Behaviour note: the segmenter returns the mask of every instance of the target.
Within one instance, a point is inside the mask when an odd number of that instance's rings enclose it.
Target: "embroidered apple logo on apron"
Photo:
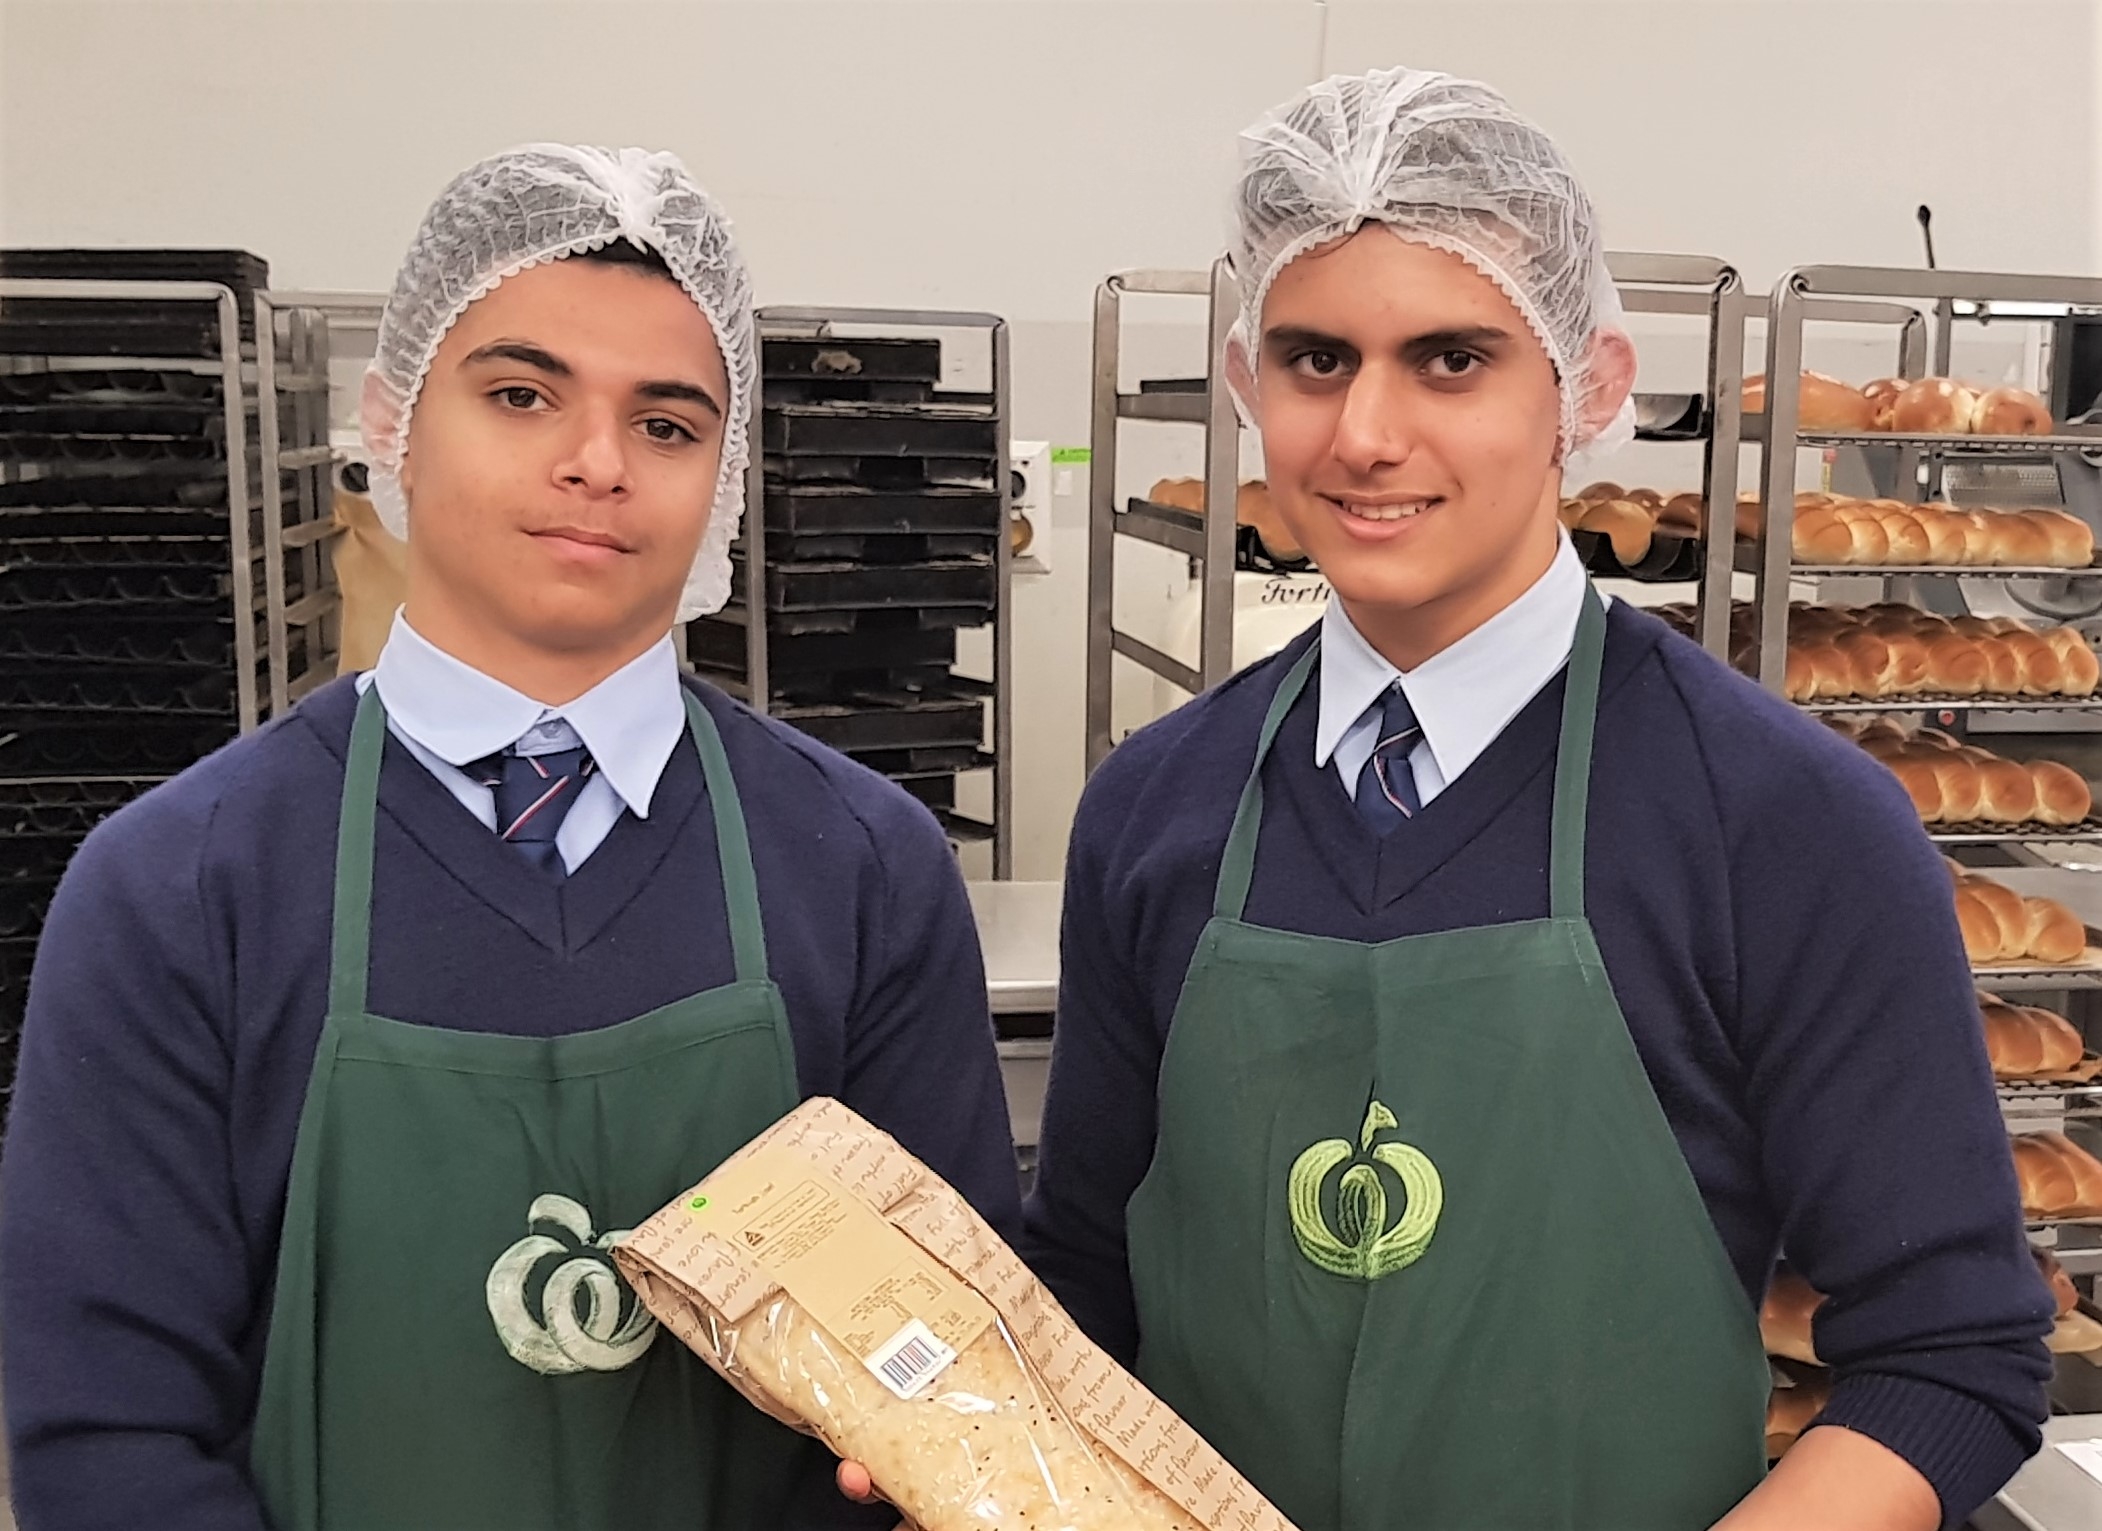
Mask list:
[[[1289,1173],[1288,1202],[1293,1232],[1301,1252],[1311,1264],[1336,1276],[1371,1282],[1414,1265],[1428,1250],[1444,1205],[1442,1178],[1430,1159],[1414,1146],[1398,1143],[1373,1144],[1378,1133],[1399,1127],[1395,1115],[1377,1099],[1369,1105],[1357,1150],[1344,1139],[1323,1140],[1300,1154]],[[1406,1199],[1400,1217],[1389,1228],[1387,1191],[1374,1162],[1387,1166],[1400,1178]],[[1321,1202],[1328,1176],[1347,1162],[1336,1193],[1336,1228],[1331,1229]],[[1372,1162],[1348,1162],[1365,1154]]]
[[[590,1210],[568,1197],[550,1194],[535,1199],[528,1211],[528,1229],[556,1228],[566,1239],[536,1230],[509,1248],[493,1265],[486,1280],[486,1301],[499,1338],[512,1359],[544,1376],[620,1371],[639,1359],[656,1337],[658,1322],[626,1289],[606,1253],[629,1229],[594,1235]],[[544,1259],[571,1255],[548,1274],[536,1301],[529,1289],[534,1271]]]

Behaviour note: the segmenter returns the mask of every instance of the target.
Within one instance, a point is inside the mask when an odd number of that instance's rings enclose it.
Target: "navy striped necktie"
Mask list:
[[[502,839],[516,847],[530,863],[559,880],[567,874],[555,841],[560,826],[596,768],[587,750],[581,747],[522,755],[515,744],[504,751],[475,762],[467,769],[470,775],[494,791],[497,832]]]
[[[1378,739],[1358,778],[1354,800],[1360,814],[1375,831],[1384,836],[1415,815],[1422,806],[1409,757],[1423,733],[1400,685],[1394,683],[1373,706],[1379,709]]]

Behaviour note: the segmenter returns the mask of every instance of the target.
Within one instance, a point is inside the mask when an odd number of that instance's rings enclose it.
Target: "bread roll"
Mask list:
[[[1888,644],[1880,638],[1865,631],[1851,630],[1840,634],[1832,640],[1833,645],[1846,659],[1850,677],[1850,688],[1846,694],[1863,698],[1880,699],[1892,694],[1893,656]]]
[[[1760,1310],[1760,1327],[1766,1353],[1814,1366],[1823,1365],[1814,1348],[1813,1318],[1826,1299],[1790,1268],[1782,1266],[1775,1270]]]
[[[2069,909],[2053,900],[2031,897],[2023,901],[2026,919],[2022,948],[2028,958],[2051,966],[2061,966],[2079,961],[2087,950],[2087,937],[2084,925]]]
[[[1756,540],[1763,528],[1765,520],[1763,503],[1755,492],[1744,492],[1739,494],[1735,507],[1734,520],[1736,537],[1745,540]]]
[[[1991,520],[1986,514],[1978,512],[1961,512],[1951,516],[1964,537],[1963,564],[1967,566],[1985,566],[1992,563],[1995,549]]]
[[[1913,566],[1925,564],[1929,558],[1931,545],[1927,535],[1917,518],[1905,511],[1893,510],[1880,512],[1876,518],[1885,531],[1888,540],[1887,563],[1896,566]]]
[[[2049,435],[2053,428],[2052,418],[2042,398],[2030,390],[2002,386],[1981,394],[1974,406],[1971,429],[1975,434],[2003,436]]]
[[[2011,658],[2018,673],[2018,690],[2021,695],[2040,698],[2056,695],[2064,679],[2064,667],[2053,648],[2044,640],[2032,632],[2020,631],[1994,637],[1993,643]]]
[[[1995,696],[2014,696],[2021,693],[2023,672],[2020,660],[2004,638],[1988,633],[1975,639],[1987,661],[1988,674],[1986,692]]]
[[[1798,415],[1800,428],[1807,431],[1861,432],[1870,429],[1875,415],[1874,408],[1859,389],[1812,371],[1801,374]]]
[[[2045,1250],[2033,1249],[2032,1253],[2040,1272],[2052,1294],[2055,1316],[2062,1317],[2078,1308],[2079,1294],[2073,1280],[2053,1254]]]
[[[1579,529],[1605,534],[1616,558],[1625,567],[1631,567],[1641,562],[1649,553],[1655,531],[1655,520],[1642,506],[1626,500],[1594,501],[1578,523]]]
[[[2054,510],[2034,510],[2024,513],[2024,518],[2044,530],[2050,545],[2046,566],[2057,568],[2086,568],[2093,566],[2095,548],[2094,535],[2087,523],[2067,512]]]
[[[1205,491],[1203,481],[1195,478],[1167,478],[1157,482],[1147,496],[1148,500],[1157,505],[1201,514],[1205,506]]]
[[[1963,565],[1966,557],[1967,539],[1961,522],[1944,508],[1928,505],[1914,507],[1912,514],[1926,535],[1929,544],[1927,562],[1937,567],[1953,567]]]
[[[1658,526],[1696,536],[1703,531],[1705,520],[1705,502],[1700,494],[1688,492],[1675,495],[1664,501],[1658,516]]]
[[[1988,756],[1983,762],[1974,766],[1979,784],[1980,821],[2006,825],[2026,823],[2034,819],[2037,803],[2034,777],[2020,764]]]
[[[1629,489],[1619,497],[1642,507],[1650,512],[1653,520],[1662,509],[1666,497],[1656,490],[1648,487],[1638,487]]]
[[[1304,556],[1304,550],[1275,507],[1266,480],[1254,480],[1240,486],[1237,493],[1236,522],[1252,528],[1265,551],[1274,559],[1297,559]]]
[[[1744,379],[1741,408],[1745,415],[1761,415],[1765,413],[1766,397],[1766,380],[1763,373],[1749,375]]]
[[[1937,822],[1955,825],[1972,824],[1986,821],[1982,775],[1977,765],[1946,751],[1922,748],[1916,758],[1916,764],[1923,766],[1935,776],[1940,795],[1942,816]]]
[[[1871,430],[1891,430],[1890,423],[1896,400],[1909,385],[1908,380],[1896,378],[1882,378],[1865,385],[1861,392],[1871,408]]]
[[[1926,690],[1930,664],[1927,644],[1918,637],[1907,634],[1893,634],[1884,638],[1891,657],[1889,673],[1892,696],[1911,696]]]
[[[2001,960],[2004,948],[2001,924],[1994,912],[1967,882],[1957,885],[1954,897],[1957,916],[1967,959],[1974,968]]]
[[[1984,904],[1993,915],[1999,928],[1999,949],[2002,961],[2018,961],[2026,958],[2031,917],[2022,896],[2003,885],[1986,878],[1972,877],[1965,881],[1963,889]]]
[[[2037,804],[2036,822],[2055,827],[2066,827],[2083,823],[2093,812],[2092,792],[2085,779],[2065,765],[2047,761],[2033,761],[2026,764],[2036,790]]]
[[[1814,566],[1842,565],[1856,562],[1855,528],[1839,520],[1828,510],[1813,510],[1797,518],[1792,528],[1792,553],[1798,563]]]
[[[2078,631],[2062,627],[2048,630],[2039,635],[2053,648],[2061,661],[2062,669],[2058,694],[2066,697],[2083,698],[2093,695],[2102,676],[2102,668],[2094,651]]]
[[[2035,1077],[2042,1072],[2044,1065],[2044,1032],[2022,1009],[1998,1000],[1984,999],[1980,1007],[1989,1062],[1996,1079],[2013,1080]]]
[[[1966,822],[1966,816],[1948,813],[1941,775],[1932,761],[1897,754],[1884,762],[1904,787],[1923,823],[1930,825]]]
[[[2043,526],[2019,514],[2003,512],[1987,513],[1991,563],[1997,566],[2032,567],[2048,566],[2054,545],[2051,533]]]
[[[1625,487],[1610,481],[1597,481],[1578,491],[1576,498],[1586,501],[1599,501],[1623,499],[1627,494]]]
[[[1985,655],[1978,642],[1952,634],[1928,641],[1926,688],[1931,693],[1962,697],[1983,695],[1990,678],[1990,669]]]
[[[1968,388],[1947,378],[1929,378],[1913,383],[1898,396],[1891,407],[1891,430],[1906,434],[1968,434],[1978,397]]]
[[[2064,1017],[2041,1007],[2019,1007],[2019,1012],[2034,1029],[2040,1048],[2039,1073],[2053,1077],[2065,1076],[2078,1068],[2085,1054],[2085,1044],[2080,1032]]]

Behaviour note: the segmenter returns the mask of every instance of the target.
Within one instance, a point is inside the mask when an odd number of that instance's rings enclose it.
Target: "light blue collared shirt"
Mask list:
[[[1352,793],[1377,741],[1380,714],[1372,709],[1389,687],[1399,683],[1423,731],[1409,758],[1421,802],[1428,804],[1471,765],[1567,661],[1587,588],[1586,571],[1566,534],[1548,570],[1511,605],[1404,676],[1357,631],[1339,599],[1331,599],[1322,618],[1315,767],[1333,762],[1347,794]]]
[[[357,677],[359,692],[377,684],[394,736],[477,819],[495,833],[495,795],[461,768],[524,740],[523,754],[539,754],[583,744],[597,766],[557,831],[556,844],[567,871],[574,872],[604,841],[625,810],[645,820],[664,769],[686,727],[684,698],[670,636],[559,709],[548,707],[433,646],[399,612],[374,669]]]

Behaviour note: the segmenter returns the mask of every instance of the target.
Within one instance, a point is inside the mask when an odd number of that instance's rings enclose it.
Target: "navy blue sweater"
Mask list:
[[[1945,873],[1895,779],[1861,751],[1736,676],[1648,616],[1616,604],[1608,622],[1588,827],[1587,910],[1635,1044],[1747,1295],[1758,1303],[1780,1247],[1829,1301],[1816,1340],[1840,1377],[1826,1418],[1886,1443],[1931,1480],[1953,1522],[1990,1496],[2039,1445],[2051,1305],[2026,1251],[2017,1191]],[[1153,1154],[1159,1065],[1180,987],[1212,903],[1218,863],[1266,706],[1311,635],[1125,741],[1088,782],[1069,855],[1057,1024],[1036,1191],[1025,1210],[1030,1260],[1091,1335],[1128,1361],[1138,1340],[1126,1255],[1125,1209]],[[1546,916],[1551,782],[1563,687],[1558,676],[1446,792],[1384,843],[1367,834],[1333,770],[1313,765],[1315,687],[1289,714],[1265,768],[1266,808],[1247,918],[1253,923],[1361,942]]]
[[[88,838],[60,887],[38,955],[0,1190],[0,1322],[17,1503],[33,1531],[264,1531],[246,1467],[295,1132],[325,1007],[335,830],[354,695],[346,680],[127,807]],[[719,725],[750,826],[773,975],[786,996],[802,1092],[836,1095],[896,1136],[1006,1231],[1018,1217],[1015,1169],[974,925],[951,849],[928,813],[895,785],[704,687],[695,688]],[[562,886],[487,853],[494,839],[391,737],[379,786],[370,1007],[399,1020],[465,1030],[544,1035],[600,1029],[733,978],[724,902],[699,760],[689,745],[674,751],[646,822],[629,815]],[[815,1520],[861,1521],[819,1473],[808,1494]],[[469,887],[458,868],[498,869]]]

